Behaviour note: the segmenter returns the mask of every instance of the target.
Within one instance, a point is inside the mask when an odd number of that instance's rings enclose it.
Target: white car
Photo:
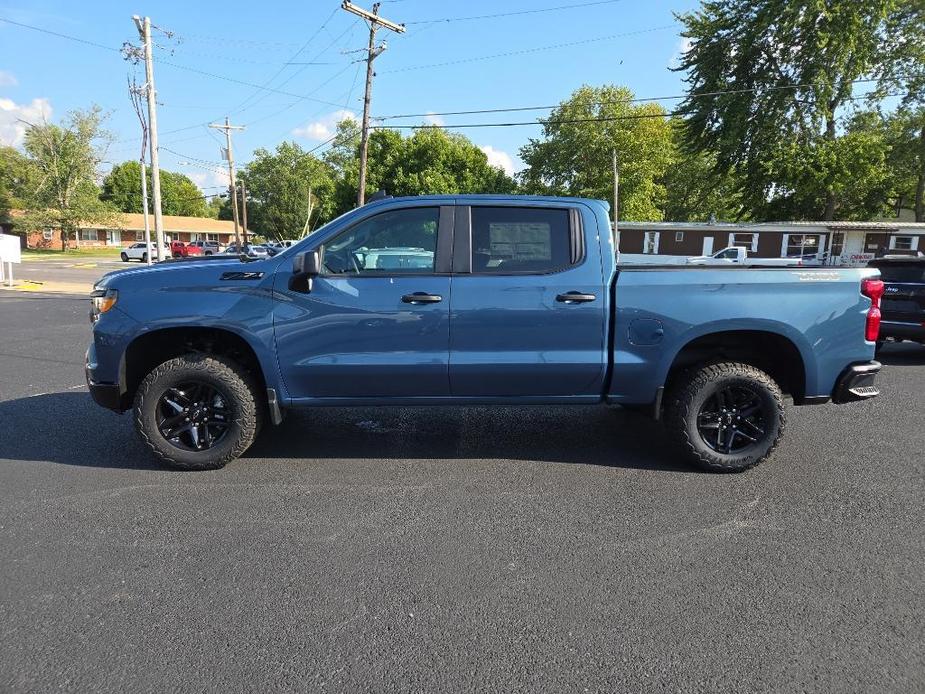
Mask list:
[[[127,262],[131,260],[138,260],[146,263],[149,256],[154,260],[156,259],[156,246],[155,242],[146,243],[140,242],[123,249],[120,255],[122,261]],[[163,258],[171,258],[170,246],[165,243],[164,245]]]
[[[757,266],[761,265],[772,266],[799,266],[807,264],[806,259],[799,257],[773,258],[759,258],[749,257],[747,249],[739,246],[733,246],[722,249],[712,255],[689,257],[686,264],[695,265],[737,265]]]

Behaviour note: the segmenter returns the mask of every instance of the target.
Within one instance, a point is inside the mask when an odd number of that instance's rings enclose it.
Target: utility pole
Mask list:
[[[341,8],[363,18],[369,23],[369,38],[366,61],[367,65],[366,80],[361,134],[358,206],[362,206],[365,201],[365,193],[369,131],[370,107],[371,99],[372,81],[375,74],[373,70],[373,62],[387,47],[384,41],[379,47],[375,46],[375,35],[379,25],[397,33],[405,33],[405,24],[398,24],[382,18],[378,14],[380,3],[375,2],[371,12],[357,6],[347,0],[343,0]]]
[[[244,181],[242,179],[241,186],[242,221],[242,227],[243,243],[246,245],[248,241],[247,206],[246,201],[246,189]]]
[[[139,99],[146,93],[144,88],[138,86],[133,80],[129,85],[130,98],[142,129],[142,137],[139,160],[141,179],[141,191],[143,207],[144,239],[148,251],[145,255],[147,266],[152,264],[150,249],[151,240],[148,213],[149,209],[147,188],[145,152],[147,144],[148,132],[147,124],[144,117]]]
[[[239,228],[239,217],[237,197],[237,191],[231,133],[232,130],[245,130],[244,126],[236,126],[230,125],[227,115],[224,124],[209,124],[210,128],[224,130],[226,137],[225,159],[228,161],[230,182],[230,192],[232,197],[232,201],[234,228],[236,245],[239,252],[243,252]]]
[[[133,20],[143,42],[146,80],[146,96],[148,107],[148,120],[150,128],[150,153],[152,173],[152,187],[157,260],[161,262],[164,258],[164,236],[161,201],[157,119],[156,112],[156,93],[154,81],[151,33],[151,22],[149,17],[142,18],[135,15]]]

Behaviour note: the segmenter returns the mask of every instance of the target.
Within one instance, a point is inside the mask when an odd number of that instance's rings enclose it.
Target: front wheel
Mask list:
[[[136,427],[143,441],[162,461],[173,467],[190,470],[218,469],[238,457],[253,443],[260,426],[261,412],[256,395],[257,389],[250,378],[233,362],[211,355],[189,354],[165,362],[150,372],[142,382],[135,397],[134,416]]]
[[[129,257],[128,256],[125,252],[120,252],[120,257],[123,262],[127,262],[129,261]]]
[[[773,379],[764,371],[743,363],[727,362],[708,365],[685,373],[669,394],[667,422],[672,434],[677,440],[686,458],[696,465],[713,472],[740,472],[750,468],[769,457],[779,442],[785,427],[785,415],[781,391]]]

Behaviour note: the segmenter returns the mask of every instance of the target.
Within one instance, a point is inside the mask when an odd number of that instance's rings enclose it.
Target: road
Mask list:
[[[182,473],[159,469],[135,437],[128,418],[94,407],[82,383],[82,358],[89,332],[86,298],[3,292],[0,308],[0,691],[444,691],[724,691],[905,692],[925,690],[925,531],[923,509],[925,349],[905,344],[886,348],[881,399],[851,406],[790,408],[787,437],[774,459],[741,476],[704,475],[679,464],[657,425],[637,415],[603,408],[335,409],[291,415],[280,429],[268,429],[244,458],[217,472]]]

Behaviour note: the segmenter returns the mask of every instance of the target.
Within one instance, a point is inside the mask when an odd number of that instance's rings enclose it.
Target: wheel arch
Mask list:
[[[122,393],[121,404],[123,411],[130,407],[141,381],[156,366],[168,360],[187,353],[203,353],[226,357],[241,365],[255,380],[262,394],[267,393],[267,387],[276,387],[275,380],[262,363],[254,346],[242,335],[225,327],[205,326],[174,326],[160,328],[139,334],[128,344],[123,355],[121,366]]]
[[[801,343],[783,331],[763,329],[724,328],[688,336],[671,360],[664,365],[662,382],[666,391],[671,388],[679,376],[695,366],[714,361],[735,361],[749,364],[766,372],[774,379],[784,393],[791,395],[796,403],[800,403],[805,397],[812,376],[805,347],[801,350]]]

